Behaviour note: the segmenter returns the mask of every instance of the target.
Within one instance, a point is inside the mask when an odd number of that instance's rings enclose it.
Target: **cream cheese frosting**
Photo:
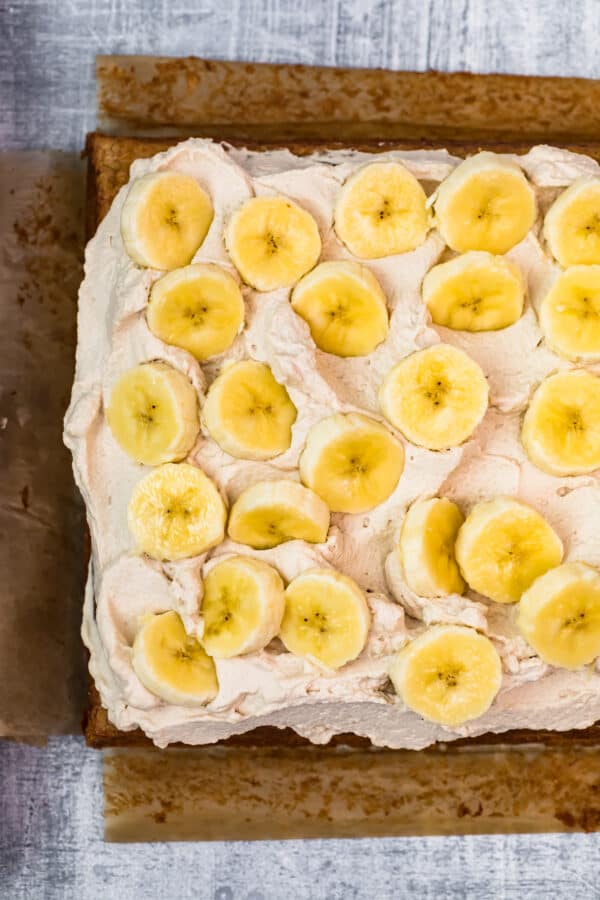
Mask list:
[[[146,326],[145,309],[151,284],[163,273],[138,268],[126,254],[120,234],[120,214],[128,187],[122,188],[86,250],[85,273],[79,296],[77,363],[71,403],[65,419],[65,441],[72,452],[75,477],[86,504],[93,548],[81,630],[90,654],[90,670],[112,722],[123,731],[139,727],[160,747],[176,741],[192,744],[210,743],[263,725],[290,727],[317,744],[349,731],[367,737],[376,745],[420,749],[434,742],[516,728],[565,729],[586,727],[600,718],[600,675],[593,666],[573,672],[543,664],[515,629],[514,610],[471,593],[440,598],[419,598],[407,585],[395,546],[405,509],[417,498],[444,495],[459,503],[465,513],[476,501],[507,493],[530,504],[548,519],[565,544],[565,558],[600,565],[600,484],[597,475],[558,478],[542,473],[529,462],[519,441],[520,419],[534,388],[549,373],[572,366],[545,346],[535,310],[560,271],[540,243],[540,222],[507,256],[520,267],[528,286],[525,314],[513,325],[499,332],[471,334],[433,326],[420,295],[421,279],[445,255],[445,245],[436,230],[413,252],[368,262],[386,294],[391,323],[387,339],[366,358],[341,359],[316,349],[306,323],[292,311],[287,290],[260,294],[242,285],[246,311],[244,327],[227,352],[201,365],[186,351],[162,343]],[[357,410],[381,420],[376,394],[387,371],[406,354],[441,341],[462,348],[481,365],[490,385],[490,408],[468,443],[450,451],[434,452],[405,443],[406,466],[394,493],[366,515],[333,514],[328,540],[319,546],[293,541],[262,552],[227,540],[205,555],[166,564],[138,555],[127,526],[127,505],[133,488],[149,470],[133,462],[116,444],[103,411],[115,379],[138,362],[163,359],[188,377],[201,398],[224,363],[248,357],[267,363],[298,409],[289,450],[266,463],[231,458],[202,430],[187,459],[210,474],[229,504],[257,479],[298,478],[298,459],[310,427],[331,413]],[[249,554],[273,564],[287,581],[312,566],[332,566],[353,577],[367,593],[373,623],[362,655],[335,673],[290,654],[276,638],[265,650],[228,660],[216,660],[219,694],[203,708],[169,705],[143,687],[132,667],[132,643],[144,615],[176,609],[189,633],[202,637],[202,578],[214,563],[231,553]],[[333,230],[333,208],[342,182],[373,155],[347,151],[298,157],[288,151],[250,152],[193,138],[131,168],[131,180],[151,171],[170,169],[192,174],[211,196],[216,215],[194,262],[215,262],[238,278],[221,238],[228,217],[249,197],[283,194],[310,211],[320,228],[323,260],[352,258]],[[454,730],[427,722],[404,706],[392,689],[387,674],[392,657],[405,642],[432,623],[466,624],[488,635],[502,656],[503,684],[489,712]],[[582,175],[599,174],[600,168],[591,158],[541,145],[514,159],[531,179],[542,212],[560,189]],[[385,158],[400,160],[431,194],[461,160],[443,151],[385,152]]]

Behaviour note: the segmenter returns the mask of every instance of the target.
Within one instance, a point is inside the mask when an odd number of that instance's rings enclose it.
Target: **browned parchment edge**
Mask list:
[[[90,234],[108,211],[119,188],[129,180],[129,167],[134,159],[147,157],[164,150],[175,143],[178,138],[161,138],[145,139],[110,136],[92,132],[87,138],[86,151],[88,162],[88,226]],[[574,741],[589,745],[600,744],[600,722],[590,728],[579,731],[566,732],[515,730],[498,735],[485,735],[444,745],[444,750],[469,746],[504,744],[516,745],[531,744],[561,747],[571,745]],[[139,729],[129,732],[121,732],[111,724],[94,685],[89,686],[89,705],[84,720],[84,732],[89,745],[97,748],[150,746],[151,742]],[[290,729],[260,727],[244,735],[234,736],[221,743],[234,747],[306,747],[310,743]],[[373,140],[350,145],[356,149],[377,152],[383,149],[413,149],[425,146],[421,141],[384,142]],[[286,145],[293,152],[303,155],[318,150],[349,147],[347,143],[326,144],[311,142],[298,142]],[[370,747],[370,741],[355,735],[339,735],[330,741],[330,746]],[[510,143],[496,142],[485,148],[501,149],[507,152],[524,152],[531,146],[531,142]],[[479,143],[452,144],[452,150],[461,156],[479,150]],[[569,149],[585,152],[600,159],[600,145],[571,145]],[[280,144],[236,141],[257,150],[276,149]],[[425,145],[433,148],[447,145],[431,139]],[[378,754],[398,752],[381,749]]]

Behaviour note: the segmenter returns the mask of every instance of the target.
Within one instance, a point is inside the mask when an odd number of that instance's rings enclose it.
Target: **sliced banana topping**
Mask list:
[[[256,197],[249,200],[232,216],[225,231],[225,242],[228,253],[245,282],[260,291],[269,291],[293,286],[302,276],[316,265],[321,252],[321,241],[317,224],[311,215],[304,209],[285,197]]]
[[[553,375],[545,379],[535,391],[525,415],[521,435],[523,445],[529,458],[538,468],[552,475],[562,476],[588,473],[600,468],[600,377],[582,369]]]
[[[147,309],[147,325],[155,335],[166,343],[187,350],[199,361],[203,361],[228,349],[243,326],[244,318],[244,304],[242,294],[237,281],[225,270],[213,264],[194,264],[169,272],[153,284]]]
[[[534,191],[518,165],[505,157],[485,151],[477,154],[460,163],[439,186],[435,202],[435,223],[447,245],[457,252],[479,250],[497,254],[505,253],[522,240],[533,226],[536,215],[536,205]]]
[[[388,498],[397,486],[404,467],[404,451],[400,442],[382,425],[369,417],[356,413],[332,415],[312,427],[308,434],[305,447],[299,462],[301,481],[324,499],[331,511],[350,513],[364,512],[374,508]]]
[[[352,579],[332,569],[313,569],[305,572],[291,582],[285,592],[285,609],[280,632],[281,639],[290,652],[316,662],[330,669],[337,669],[356,658],[364,648],[370,627],[371,617],[365,595]]]
[[[488,403],[488,385],[481,368],[464,352],[448,344],[438,344],[412,354],[401,361],[387,375],[380,389],[379,400],[382,411],[387,420],[414,444],[433,450],[442,450],[459,445],[469,438],[485,414]]]
[[[527,505],[509,497],[499,497],[490,501],[483,501],[475,505],[458,531],[455,547],[456,558],[463,576],[470,588],[498,603],[515,603],[539,576],[560,564],[563,556],[563,546],[561,540],[548,523],[539,513]]]
[[[292,292],[291,301],[293,309],[308,323],[315,344],[323,351],[343,357],[363,356],[369,354],[386,338],[389,329],[386,299],[377,279],[366,267],[351,261],[331,261],[322,263],[301,279]]]
[[[592,662],[600,655],[600,575],[597,570],[581,562],[563,564],[539,577],[522,596],[518,609],[517,624],[522,634],[540,657],[549,664],[574,669]]]
[[[226,515],[225,505],[214,483],[201,469],[186,463],[163,465],[152,471],[135,486],[128,507],[128,524],[140,550],[159,560],[176,560],[200,554],[223,541]]]
[[[600,264],[600,177],[583,177],[578,179],[561,193],[547,212],[544,223],[544,235],[550,251],[556,260],[564,267],[577,265]]]
[[[592,361],[600,359],[600,265],[578,265],[568,269],[560,275],[541,303],[539,315],[540,323],[547,343],[556,353],[570,360]]]
[[[204,628],[202,643],[209,655],[215,658],[228,658],[261,650],[278,634],[284,610],[284,585],[279,573],[264,561],[244,556],[233,556],[215,564],[204,579],[204,591],[201,606]]]
[[[502,672],[499,654],[490,640],[473,629],[463,626],[441,625],[430,628],[400,651],[391,666],[390,677],[397,693],[408,707],[426,719],[447,726],[456,726],[479,717],[487,711],[501,686]]]
[[[117,381],[113,387],[106,412],[107,421],[115,439],[126,453],[137,462],[147,465],[158,465],[184,458],[195,442],[199,429],[198,399],[195,389],[185,375],[164,362],[158,361],[139,365],[125,372]]]
[[[493,331],[505,328],[515,323],[522,315],[525,296],[525,284],[519,268],[504,257],[481,251],[470,251],[447,262],[434,266],[424,277],[422,289],[423,299],[435,324],[457,330],[472,332]]]
[[[135,180],[130,187],[121,212],[121,235],[128,255],[139,265],[156,269],[168,270],[187,265],[203,242],[213,219],[213,207],[209,196],[192,176],[172,171],[161,171],[147,174]]]
[[[210,386],[203,408],[202,416],[206,429],[219,446],[234,457],[259,460],[265,460],[279,455],[290,447],[292,435],[292,427],[298,415],[285,387],[277,382],[268,366],[252,359],[228,365]]]
[[[417,501],[409,508],[402,524],[398,550],[406,580],[412,591],[423,597],[442,597],[453,593],[461,595],[466,587],[455,558],[455,543],[458,530],[465,519],[458,506],[446,498],[434,498]]]
[[[372,259],[407,252],[419,246],[426,238],[429,226],[425,192],[415,177],[402,164],[395,162],[380,162],[367,165],[360,169],[348,179],[340,190],[335,209],[334,225],[337,235],[354,256],[365,259]]]
[[[312,543],[323,543],[327,538],[330,516],[328,507],[316,493],[295,481],[283,480],[258,482],[245,489],[234,503],[231,509],[228,526],[228,534],[234,541],[259,549],[272,548],[286,541],[299,539]]]
[[[217,695],[219,687],[214,663],[196,638],[187,634],[180,616],[173,610],[161,614],[148,616],[143,623],[134,641],[132,659],[133,668],[140,681],[148,690],[168,703],[183,706],[199,706],[208,703]]]
[[[363,655],[377,606],[350,577],[331,568],[309,568],[300,544],[273,556],[287,577],[302,572],[286,586],[277,570],[247,548],[263,551],[292,540],[321,545],[328,540],[331,512],[354,516],[374,510],[394,494],[404,471],[406,441],[435,452],[460,446],[472,436],[487,412],[490,391],[483,370],[467,353],[445,342],[402,356],[404,333],[428,318],[423,307],[406,305],[392,335],[386,293],[367,262],[414,251],[435,225],[454,258],[431,267],[422,280],[422,299],[435,326],[481,334],[509,328],[522,318],[528,287],[521,269],[504,255],[527,237],[536,222],[536,195],[520,166],[509,157],[483,151],[460,163],[437,188],[431,214],[423,187],[404,165],[390,160],[363,165],[339,189],[333,213],[334,233],[353,259],[320,261],[323,244],[317,223],[307,209],[283,195],[253,196],[232,213],[222,234],[235,276],[214,263],[192,263],[214,222],[212,199],[193,176],[171,170],[152,172],[131,182],[121,210],[121,234],[126,253],[137,265],[159,270],[141,279],[151,286],[146,313],[147,328],[163,343],[183,349],[201,363],[227,353],[200,412],[197,391],[185,374],[163,361],[147,361],[123,373],[113,385],[104,413],[117,444],[138,464],[156,467],[135,485],[126,517],[138,556],[173,562],[207,553],[229,536],[237,553],[206,562],[199,608],[203,636],[191,636],[175,609],[130,620],[131,663],[141,684],[166,703],[197,708],[219,694],[216,661],[260,652],[278,636],[288,652],[333,672]],[[401,522],[394,553],[381,545],[406,595],[435,599],[475,592],[498,604],[518,604],[511,615],[523,637],[545,663],[575,670],[600,658],[600,571],[583,562],[564,563],[562,539],[538,511],[508,495],[476,503],[466,517],[449,498],[428,496],[428,472]],[[547,347],[573,364],[600,361],[600,177],[583,177],[561,193],[546,214],[543,229],[546,246],[562,270],[536,310]],[[409,642],[393,659],[388,674],[403,705],[431,722],[455,728],[486,713],[501,687],[502,661],[492,640],[464,625],[434,625]],[[600,471],[600,375],[574,368],[549,376],[533,391],[520,434],[528,459],[542,471],[562,478]],[[282,328],[272,352],[287,340],[289,358],[300,373],[316,359],[311,340],[304,356],[305,322],[318,349],[319,384],[328,388],[329,366],[345,410],[364,403],[352,393],[364,370],[367,394],[384,345],[393,363],[378,391],[383,423],[359,412],[336,412],[312,425],[292,477],[251,482],[253,469],[276,473],[277,467],[238,464],[237,460],[268,461],[289,451],[299,410],[267,364],[251,359],[229,361],[257,349],[255,330]],[[212,441],[233,458],[245,488],[229,511],[216,483],[199,467],[183,462],[194,446],[201,424]],[[396,524],[387,504],[366,533],[366,551]],[[245,320],[244,289],[253,316],[260,305],[266,311],[239,340]],[[414,287],[432,258],[413,276],[419,253],[399,280]],[[274,303],[286,312],[287,321],[269,320]],[[354,542],[352,522],[342,519],[342,537]],[[487,469],[466,492],[478,496]],[[250,294],[246,285],[259,292],[280,291],[272,298]],[[519,341],[531,315],[516,330]],[[436,332],[420,329],[426,343]]]

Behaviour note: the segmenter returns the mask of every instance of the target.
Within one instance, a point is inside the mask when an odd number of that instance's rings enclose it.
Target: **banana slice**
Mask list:
[[[133,182],[126,197],[121,214],[121,235],[128,255],[139,265],[156,269],[168,270],[187,265],[203,242],[213,219],[213,209],[210,197],[192,176],[172,171],[148,173]]]
[[[284,585],[279,573],[271,566],[260,560],[242,556],[233,556],[215,565],[205,577],[201,610],[204,622],[203,645],[208,654],[215,658],[228,658],[261,650],[278,634],[284,610]]]
[[[525,284],[519,268],[504,257],[481,251],[470,251],[447,262],[434,266],[424,277],[422,289],[423,299],[435,324],[457,330],[472,332],[493,331],[505,328],[515,323],[522,316],[525,293]]]
[[[503,254],[522,240],[533,226],[536,215],[535,195],[531,186],[520,168],[512,161],[490,152],[480,152],[459,164],[447,178],[440,184],[435,201],[435,223],[448,246],[459,252],[474,250],[487,251],[494,254]]]
[[[381,162],[367,165],[360,169],[346,181],[339,193],[335,208],[334,227],[339,238],[355,256],[365,259],[372,259],[413,250],[425,240],[429,227],[425,192],[415,177],[402,164],[395,162]]]
[[[371,619],[369,608],[364,594],[352,579],[332,569],[320,569],[316,568],[302,573],[289,584],[285,592],[285,610],[280,631],[280,638],[290,652],[316,662],[330,669],[337,669],[358,656],[364,648],[368,635]]]
[[[460,445],[471,435],[484,416],[488,403],[488,385],[481,368],[464,352],[450,345],[441,343],[413,353],[391,369],[380,388],[379,402],[385,418],[414,444],[433,450],[441,450]]]
[[[499,603],[516,603],[535,579],[560,563],[563,555],[563,546],[561,540],[543,517],[530,507],[509,497],[498,497],[493,500],[481,502],[475,505],[459,530],[455,545],[455,553],[462,575],[473,590]]]
[[[125,372],[114,385],[106,412],[107,421],[114,437],[124,451],[138,463],[152,466],[184,458],[193,446],[199,430],[199,417],[196,391],[185,375],[164,362],[153,362],[139,365]]]
[[[400,651],[393,662],[389,674],[396,691],[406,705],[427,720],[447,726],[456,726],[479,717],[489,709],[501,686],[502,673],[500,657],[491,641],[471,628],[452,625],[441,625],[430,628]]]
[[[163,465],[154,470],[137,484],[130,499],[128,509],[128,525],[141,551],[158,560],[176,560],[197,555],[220,543],[224,538],[226,511],[224,503],[215,485],[201,469],[186,463]]]
[[[525,415],[521,435],[522,442],[529,458],[535,466],[552,475],[562,476],[588,473],[600,468],[600,377],[582,370],[555,374],[545,379],[535,391]]]
[[[457,505],[445,498],[432,498],[414,502],[407,512],[401,528],[398,550],[406,580],[412,591],[423,597],[437,597],[446,596],[452,593],[461,594],[465,591],[465,584],[460,574],[455,557],[454,547],[458,531],[465,519]]]
[[[600,177],[583,177],[576,180],[572,185],[562,192],[547,212],[544,223],[544,237],[553,256],[564,267],[577,265],[600,264]]]
[[[225,232],[225,242],[228,253],[245,282],[260,291],[269,291],[293,286],[303,275],[315,266],[321,253],[321,240],[316,222],[308,212],[285,197],[256,197],[249,200],[231,217]]]
[[[223,450],[235,457],[259,460],[266,460],[281,454],[291,446],[291,428],[297,417],[297,411],[285,387],[276,381],[268,365],[252,360],[246,360],[227,366],[215,380],[209,389],[202,411],[203,421],[210,435]]]
[[[518,610],[517,625],[523,636],[545,662],[570,669],[574,669],[592,662],[600,655],[600,574],[589,565],[579,562],[563,564],[539,577],[523,595]]]
[[[332,261],[319,264],[312,272],[303,277],[294,289],[291,298],[292,307],[308,324],[314,341],[321,350],[343,357],[363,356],[369,354],[386,338],[389,328],[386,298],[375,276],[364,266],[352,261]]]
[[[195,264],[171,271],[153,284],[146,313],[148,326],[153,333],[165,343],[179,347],[189,352],[201,362],[228,349],[243,326],[244,318],[244,304],[242,294],[236,280],[222,268],[212,264]]]
[[[147,689],[168,703],[183,706],[198,706],[206,704],[217,695],[219,687],[214,662],[207,654],[197,639],[187,634],[180,617],[174,610],[147,617],[136,636],[133,647],[132,664],[137,677]]]
[[[399,441],[382,425],[369,417],[356,413],[333,415],[321,421],[311,428],[308,434],[305,447],[300,457],[299,466],[301,480],[324,500],[332,511],[350,513],[364,512],[372,509],[387,499],[397,486],[404,467],[404,450]]]
[[[600,359],[600,265],[578,265],[568,269],[560,275],[541,303],[539,314],[540,324],[548,345],[558,354],[570,360],[594,361]]]
[[[245,489],[232,506],[229,519],[228,534],[234,541],[259,549],[268,549],[287,541],[299,539],[312,543],[323,543],[327,538],[330,516],[328,507],[317,494],[297,482],[289,480],[261,481]]]

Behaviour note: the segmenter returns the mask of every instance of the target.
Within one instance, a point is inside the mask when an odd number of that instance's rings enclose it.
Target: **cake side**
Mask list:
[[[348,723],[349,721],[352,725],[356,725],[357,729],[360,733],[360,729],[365,727],[364,722],[366,707],[361,704],[356,711],[356,723],[354,718],[354,714],[351,715],[351,710],[347,709],[345,714],[341,717],[345,720],[339,723],[331,721],[337,717],[329,715],[331,710],[328,710],[325,715],[326,719],[325,729],[322,735],[319,735],[319,739],[328,734],[332,727],[335,730],[349,730],[343,727],[344,722]],[[397,717],[398,709],[394,702],[390,704],[388,695],[387,697],[385,689],[383,697],[383,706],[390,708],[388,709],[377,709],[375,713],[377,720],[378,727],[381,726],[383,719],[387,718],[388,712],[391,716],[390,721],[384,726],[384,730],[395,731],[396,736],[391,739],[394,741],[403,740],[402,731],[402,726],[397,731]],[[462,620],[467,622],[467,624],[472,625],[474,621],[477,625],[477,621],[473,619],[473,616],[477,617],[480,613],[475,606],[470,606],[467,604],[462,612],[458,615],[458,620],[461,621],[460,617],[461,613],[467,615],[467,618]],[[561,718],[557,725],[559,727],[569,727],[569,724],[579,724],[573,722],[572,719],[563,716],[564,708],[561,706]],[[500,723],[500,728],[504,729],[511,726],[514,723],[512,719],[512,710],[510,714],[511,719]],[[429,160],[429,165],[433,165],[438,168],[441,160],[434,155]],[[442,729],[436,739],[447,739],[453,735],[448,735],[448,734]],[[370,585],[366,582],[363,586],[368,590],[371,587],[385,587],[385,584],[380,580],[378,585]],[[552,676],[545,671],[544,671],[542,680],[546,679],[546,688],[548,685],[548,678]],[[274,724],[280,725],[280,722],[276,715],[274,722]],[[575,160],[569,159],[569,165],[573,165]],[[369,406],[368,412],[372,413],[375,411]],[[263,177],[269,178],[269,175],[264,176],[258,175],[259,179]],[[204,736],[200,735],[200,741],[204,741]],[[429,735],[425,740],[430,743]],[[513,693],[513,699],[514,697],[514,691],[510,691],[507,693]],[[298,727],[302,728],[302,723],[300,722]],[[543,722],[538,726],[543,728]],[[527,659],[532,659],[532,656],[528,656]],[[401,746],[404,744],[398,743],[397,746]],[[421,164],[425,161],[421,160],[419,164]],[[371,650],[371,658],[374,658]],[[405,161],[408,166],[408,160],[405,160]],[[481,726],[485,727],[482,721]],[[377,678],[379,678],[380,674],[377,674]],[[418,740],[423,740],[423,738],[418,738]],[[446,164],[444,160],[442,165]],[[309,202],[305,201],[307,206]],[[413,715],[408,713],[409,717]],[[259,720],[257,719],[256,723],[258,724]],[[436,181],[433,177],[432,181]],[[285,724],[285,720],[281,724]],[[593,715],[595,719],[597,716]],[[225,730],[224,735],[227,733]],[[387,608],[384,603],[384,607]]]

